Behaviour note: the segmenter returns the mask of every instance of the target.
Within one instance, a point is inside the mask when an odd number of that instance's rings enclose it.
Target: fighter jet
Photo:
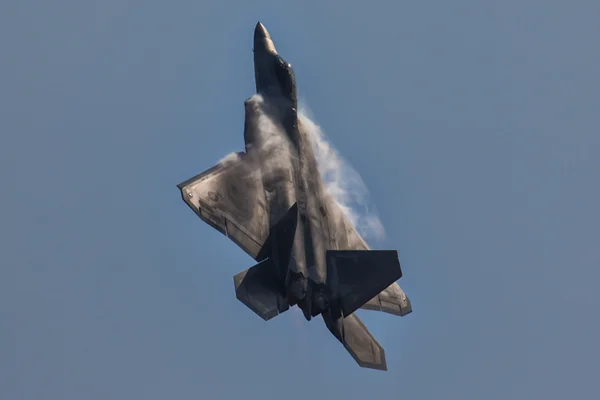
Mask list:
[[[354,312],[358,309],[376,310],[402,316],[412,312],[411,302],[396,282],[402,275],[397,250],[371,250],[326,188],[320,174],[311,142],[306,129],[298,119],[295,75],[291,66],[278,54],[273,41],[263,24],[259,22],[254,31],[254,62],[256,94],[245,102],[244,151],[237,153],[204,172],[178,185],[183,199],[200,218],[229,238],[255,260],[256,264],[234,276],[235,296],[262,319],[268,320],[294,306],[299,307],[307,320],[320,315],[328,328],[361,367],[387,370],[385,351]]]

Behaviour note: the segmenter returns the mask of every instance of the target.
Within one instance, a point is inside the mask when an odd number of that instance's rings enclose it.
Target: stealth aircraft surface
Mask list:
[[[235,275],[234,282],[237,299],[266,321],[296,305],[308,320],[320,314],[328,329],[344,346],[360,366],[383,370],[387,369],[384,350],[354,312],[360,308],[385,312],[401,316],[412,312],[411,302],[396,282],[402,275],[397,250],[371,250],[327,190],[320,176],[316,159],[306,129],[298,119],[295,76],[291,66],[279,55],[269,34],[259,21],[254,32],[254,64],[257,95],[245,101],[244,152],[237,153],[208,170],[178,185],[184,201],[204,221],[227,236],[255,260],[257,264]]]

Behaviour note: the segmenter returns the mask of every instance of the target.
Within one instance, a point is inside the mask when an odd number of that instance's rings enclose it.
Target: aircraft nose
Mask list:
[[[265,26],[259,21],[255,27],[254,36],[254,51],[267,51],[273,54],[277,54],[277,52],[271,37]]]
[[[270,38],[270,36],[264,25],[259,21],[256,25],[254,33],[254,39]]]

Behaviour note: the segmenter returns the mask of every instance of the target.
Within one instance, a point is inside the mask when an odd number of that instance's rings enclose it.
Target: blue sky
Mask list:
[[[598,1],[335,1],[270,2],[264,1],[3,1],[0,7],[0,177],[3,186],[0,213],[0,398],[8,400],[205,399],[405,398],[416,399],[598,399],[600,363],[598,300],[600,225],[600,98]],[[257,20],[265,22],[281,54],[295,66],[299,93],[329,138],[364,179],[388,234],[378,248],[398,248],[405,275],[400,282],[413,301],[414,313],[407,317],[360,313],[387,353],[389,372],[361,370],[319,321],[301,322],[293,312],[264,323],[235,299],[232,276],[254,262],[225,238],[197,219],[181,200],[175,184],[210,167],[226,153],[243,149],[243,101],[253,94],[252,33]]]

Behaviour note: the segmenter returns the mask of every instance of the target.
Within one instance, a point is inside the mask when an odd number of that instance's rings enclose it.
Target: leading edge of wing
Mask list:
[[[184,201],[202,220],[228,237],[252,257],[256,258],[265,241],[268,234],[268,218],[266,214],[266,204],[259,169],[246,153],[239,152],[205,171],[177,185]]]
[[[177,185],[177,188],[181,191],[182,199],[187,203],[183,189],[187,186],[195,181],[200,179],[218,170],[228,166],[230,162],[226,161],[221,161],[212,167],[184,181]],[[234,152],[235,156],[240,160],[244,159],[247,154],[244,152]]]

